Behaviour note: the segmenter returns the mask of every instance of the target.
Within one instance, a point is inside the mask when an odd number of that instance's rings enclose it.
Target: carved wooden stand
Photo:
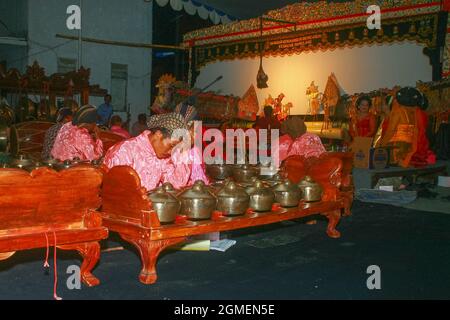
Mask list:
[[[147,196],[147,191],[141,187],[138,175],[131,167],[123,166],[114,167],[104,175],[102,194],[103,202],[102,210],[103,224],[111,231],[117,232],[124,240],[133,244],[139,251],[142,263],[142,269],[138,278],[142,283],[151,284],[157,280],[156,265],[159,254],[168,247],[185,241],[188,236],[232,230],[263,225],[315,215],[324,215],[328,220],[327,233],[330,238],[340,238],[340,233],[335,229],[341,218],[341,212],[347,210],[350,204],[348,198],[341,195],[339,190],[342,168],[342,162],[339,158],[334,157],[321,160],[318,167],[312,167],[305,171],[324,187],[323,201],[312,203],[301,202],[296,208],[279,208],[275,206],[271,212],[258,213],[249,211],[244,215],[235,217],[227,217],[216,211],[211,220],[199,221],[188,221],[185,216],[179,215],[174,224],[161,225],[157,215],[152,209],[152,205]]]
[[[48,168],[39,168],[30,173],[20,169],[0,169],[0,234],[0,260],[8,258],[14,251],[53,246],[65,250],[77,250],[81,255],[83,259],[81,267],[81,280],[88,286],[97,286],[100,282],[91,272],[99,260],[100,254],[99,241],[108,237],[108,230],[102,226],[101,214],[95,210],[100,206],[101,200],[99,196],[102,179],[102,172],[90,166],[80,166],[58,172]]]
[[[77,250],[80,254],[82,256],[83,260],[81,267],[81,279],[87,286],[91,287],[100,284],[100,280],[95,277],[91,272],[96,265],[99,260],[100,256],[100,246],[98,242],[88,242],[86,243],[58,246],[57,247],[64,250]]]
[[[139,280],[145,284],[151,284],[157,281],[156,264],[157,260],[160,253],[169,246],[174,245],[183,241],[186,239],[185,237],[160,240],[155,240],[155,241],[148,239],[135,239],[124,234],[121,234],[122,238],[127,241],[131,243],[137,247],[139,251],[142,263],[142,269],[139,276]]]

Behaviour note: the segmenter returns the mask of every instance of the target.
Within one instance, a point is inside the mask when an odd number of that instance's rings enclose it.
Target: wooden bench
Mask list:
[[[99,260],[100,250],[99,240],[107,238],[108,230],[102,226],[101,214],[95,210],[101,206],[100,190],[102,179],[102,172],[90,166],[79,166],[58,172],[48,168],[39,168],[30,173],[20,169],[0,169],[0,260],[8,258],[16,251],[51,246],[66,250],[77,250],[81,255],[83,259],[81,267],[81,279],[88,286],[96,286],[101,282],[90,272]]]
[[[263,225],[320,214],[328,218],[327,234],[333,238],[339,238],[340,234],[335,228],[341,218],[341,210],[345,209],[348,203],[339,193],[340,182],[342,169],[342,161],[336,157],[322,158],[319,164],[321,168],[305,171],[325,187],[322,201],[310,204],[301,202],[298,207],[286,209],[275,206],[273,212],[261,213],[256,213],[249,211],[245,215],[231,218],[223,216],[220,212],[215,212],[211,220],[201,221],[188,221],[184,215],[178,216],[174,224],[161,225],[156,212],[152,210],[152,204],[147,197],[147,190],[141,186],[139,176],[131,167],[125,166],[114,167],[105,174],[103,182],[102,195],[103,202],[102,209],[103,223],[111,231],[117,232],[125,240],[133,244],[139,251],[142,263],[139,279],[143,284],[151,284],[157,280],[156,265],[158,255],[168,247],[185,241],[188,236],[238,229]]]

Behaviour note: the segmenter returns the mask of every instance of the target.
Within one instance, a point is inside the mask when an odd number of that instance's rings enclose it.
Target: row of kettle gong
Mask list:
[[[17,168],[26,170],[31,172],[35,169],[42,167],[47,167],[52,168],[58,171],[61,170],[70,168],[78,164],[91,164],[97,167],[101,164],[101,160],[85,161],[80,161],[79,159],[60,161],[52,158],[44,160],[41,162],[36,162],[22,154],[20,154],[15,157],[11,159],[9,163],[2,164],[2,168]]]
[[[254,180],[252,185],[245,188],[233,181],[226,181],[221,188],[216,190],[211,186],[206,186],[204,182],[200,180],[195,182],[193,186],[180,192],[174,189],[170,183],[166,183],[150,192],[148,196],[161,223],[165,224],[174,222],[176,217],[180,212],[190,220],[205,220],[210,219],[215,210],[222,212],[226,216],[237,216],[245,214],[248,209],[257,212],[270,212],[274,203],[278,203],[282,207],[296,207],[301,200],[308,202],[321,201],[322,191],[320,185],[315,182],[307,175],[299,184],[294,184],[290,180],[286,179],[272,187],[259,180]]]
[[[267,165],[250,165],[246,164],[242,165],[220,164],[212,164],[206,166],[206,172],[209,177],[213,180],[223,180],[232,177],[237,182],[242,183],[246,183],[250,182],[252,178],[259,176],[261,179],[270,178],[276,174],[277,170]]]

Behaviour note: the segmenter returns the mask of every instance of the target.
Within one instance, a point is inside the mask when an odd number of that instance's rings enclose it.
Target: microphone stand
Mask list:
[[[207,89],[219,81],[222,80],[223,76],[220,76],[215,79],[215,80],[210,83],[205,87],[200,90],[194,94],[192,94],[188,97],[186,98],[181,102],[183,105],[188,102],[191,98],[195,98],[197,96],[201,93],[202,93]]]

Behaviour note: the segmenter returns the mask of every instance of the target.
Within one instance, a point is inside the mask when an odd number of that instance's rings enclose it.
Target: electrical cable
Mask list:
[[[63,46],[67,44],[73,40],[69,40],[67,41],[62,43],[54,46],[52,47],[48,47],[44,50],[39,51],[35,53],[31,53],[25,56],[21,57],[17,59],[8,61],[9,64],[25,60],[25,59],[28,60],[28,58],[44,53],[49,51],[53,51],[55,49]]]
[[[5,23],[0,19],[0,24],[5,28],[8,33],[8,35],[11,35],[12,33],[11,31]]]

